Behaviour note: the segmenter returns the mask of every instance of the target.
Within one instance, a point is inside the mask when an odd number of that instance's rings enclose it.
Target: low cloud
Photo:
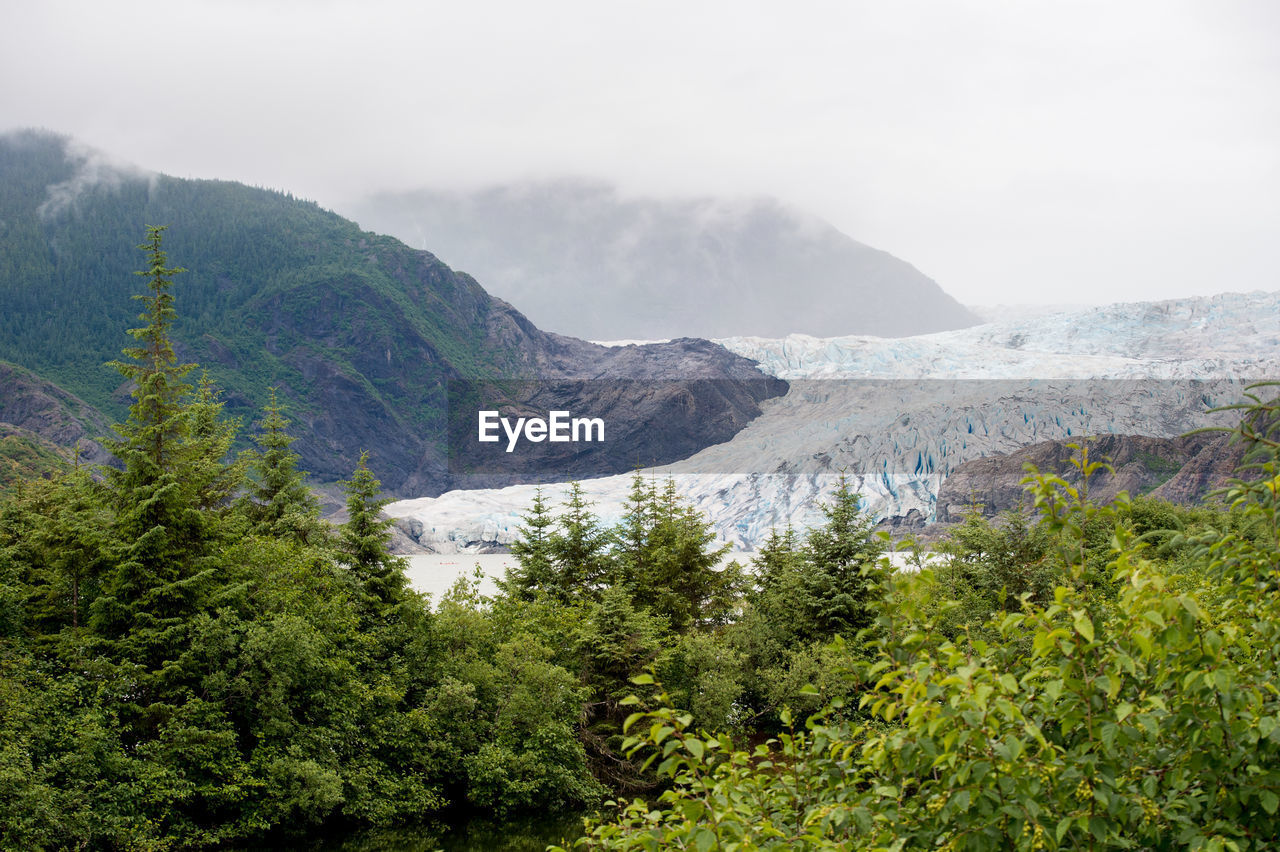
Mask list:
[[[36,211],[41,219],[47,221],[55,219],[72,209],[85,194],[96,190],[118,191],[123,182],[144,180],[153,186],[158,174],[115,159],[103,152],[76,141],[70,139],[65,146],[65,160],[75,165],[75,171],[69,179],[48,186],[45,199]]]

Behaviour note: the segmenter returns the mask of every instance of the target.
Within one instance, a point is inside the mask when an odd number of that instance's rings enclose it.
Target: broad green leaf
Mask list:
[[[1077,611],[1073,613],[1073,621],[1075,629],[1086,641],[1092,643],[1094,640],[1094,629],[1092,621],[1086,611]]]

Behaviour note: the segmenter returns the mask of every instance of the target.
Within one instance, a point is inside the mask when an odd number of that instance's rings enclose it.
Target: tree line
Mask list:
[[[119,465],[20,482],[0,504],[0,847],[175,850],[252,842],[289,844],[321,827],[412,824],[433,815],[595,812],[579,847],[609,849],[1263,848],[1276,831],[1280,691],[1276,690],[1278,518],[1272,408],[1259,401],[1238,432],[1256,453],[1220,508],[1184,509],[1142,497],[1101,508],[1057,477],[1030,478],[1038,515],[990,522],[973,515],[939,546],[946,559],[894,573],[851,484],[842,481],[817,528],[775,531],[749,568],[726,560],[706,520],[667,482],[636,475],[620,523],[605,527],[576,483],[556,503],[540,491],[524,516],[511,567],[492,597],[465,578],[434,603],[409,588],[403,560],[392,555],[377,481],[363,458],[346,482],[347,521],[325,523],[298,467],[285,410],[272,395],[250,432],[254,450],[234,452],[240,424],[225,417],[216,386],[175,355],[170,334],[177,315],[162,228],[148,228],[140,323],[116,368],[132,389],[132,406],[109,445]]]
[[[142,308],[132,344],[113,365],[132,390],[132,407],[107,444],[119,464],[20,481],[0,505],[0,843],[13,848],[189,848],[306,834],[323,825],[391,825],[465,809],[500,815],[589,809],[615,793],[655,795],[663,781],[622,750],[623,703],[636,673],[658,666],[707,724],[768,728],[771,709],[819,664],[821,641],[870,620],[863,594],[845,587],[879,552],[850,490],[842,489],[828,526],[801,541],[789,532],[770,545],[760,583],[735,562],[726,567],[707,521],[679,497],[673,483],[635,478],[625,518],[615,529],[603,528],[575,483],[557,511],[540,493],[525,517],[516,563],[491,599],[463,580],[433,605],[408,587],[403,560],[390,554],[379,486],[363,459],[346,483],[347,520],[337,528],[325,522],[298,466],[284,410],[273,394],[251,432],[252,451],[233,452],[240,424],[224,415],[217,387],[174,353],[175,283],[185,271],[170,265],[158,226],[147,230]],[[767,616],[743,617],[748,598]],[[835,585],[851,593],[831,599]]]
[[[1038,509],[1034,522],[1013,516],[997,527],[971,516],[940,548],[948,558],[914,573],[884,573],[873,594],[873,625],[828,647],[832,688],[805,689],[822,706],[815,712],[782,712],[783,730],[762,744],[727,728],[702,726],[656,670],[636,678],[625,753],[647,759],[668,785],[658,798],[620,798],[572,848],[610,850],[706,849],[813,850],[1272,849],[1280,832],[1280,464],[1280,403],[1267,401],[1256,386],[1234,437],[1246,445],[1246,462],[1214,506],[1186,509],[1146,498],[1100,506],[1062,478],[1030,472],[1025,483]],[[1085,480],[1102,465],[1081,444],[1076,462]]]

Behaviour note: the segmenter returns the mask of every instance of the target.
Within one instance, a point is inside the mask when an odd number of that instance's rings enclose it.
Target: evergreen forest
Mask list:
[[[477,812],[506,819],[555,812],[586,814],[581,838],[563,838],[562,849],[952,849],[1270,849],[1280,831],[1280,486],[1276,406],[1257,386],[1234,434],[1249,450],[1237,480],[1211,504],[1189,509],[1141,497],[1100,506],[1062,478],[1028,472],[1035,515],[968,519],[910,570],[897,570],[851,486],[841,483],[818,528],[776,531],[750,566],[727,565],[707,522],[668,482],[636,475],[622,523],[603,526],[578,485],[534,499],[513,552],[518,562],[491,597],[464,579],[434,602],[408,587],[404,560],[391,554],[379,483],[362,457],[345,482],[347,521],[327,524],[304,480],[286,406],[270,391],[248,427],[226,415],[216,377],[183,360],[172,344],[185,271],[171,264],[156,226],[143,242],[139,317],[115,366],[132,402],[107,443],[116,466],[46,465],[14,482],[0,501],[0,848],[17,849],[295,848],[323,829],[403,825]],[[1082,442],[1076,462],[1085,476],[1101,468]]]

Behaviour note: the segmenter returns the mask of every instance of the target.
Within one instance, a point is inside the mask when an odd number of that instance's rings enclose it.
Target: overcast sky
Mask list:
[[[458,187],[566,175],[608,179],[639,195],[773,195],[829,220],[847,234],[915,264],[963,302],[1101,302],[1280,287],[1280,2],[1235,0],[836,2],[680,2],[331,0],[179,2],[0,0],[0,129],[33,126],[64,132],[132,163],[182,177],[228,178],[290,191],[337,210],[366,192],[427,186]]]

